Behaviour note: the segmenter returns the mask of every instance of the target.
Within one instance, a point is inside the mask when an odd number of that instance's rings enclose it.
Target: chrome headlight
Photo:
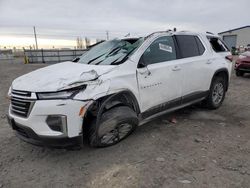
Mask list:
[[[58,99],[70,99],[74,97],[75,95],[81,91],[83,91],[86,87],[86,85],[85,85],[83,86],[82,86],[74,88],[69,89],[56,92],[41,92],[37,93],[37,98],[41,100]]]

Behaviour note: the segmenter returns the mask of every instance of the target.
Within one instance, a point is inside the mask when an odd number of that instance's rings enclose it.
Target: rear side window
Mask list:
[[[207,37],[212,47],[215,52],[224,52],[228,51],[228,49],[224,43],[218,38],[214,37]]]
[[[198,45],[195,36],[187,35],[177,35],[176,37],[178,45],[180,50],[181,56],[182,58],[186,58],[190,57],[199,56],[200,54]],[[204,49],[204,46],[203,47]],[[202,52],[202,49],[201,50]]]
[[[198,46],[199,54],[201,55],[205,52],[205,48],[200,40],[197,36],[195,36],[195,40],[196,40]]]

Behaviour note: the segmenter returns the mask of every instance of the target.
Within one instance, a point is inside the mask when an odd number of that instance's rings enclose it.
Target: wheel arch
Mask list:
[[[215,72],[211,81],[210,88],[211,86],[213,81],[216,77],[220,76],[225,78],[226,82],[226,92],[228,90],[229,82],[229,73],[227,69],[226,68],[222,68],[220,69],[219,69]]]
[[[102,101],[102,106],[107,107],[105,108],[110,109],[117,106],[122,105],[128,106],[132,108],[136,113],[137,115],[140,113],[140,109],[139,104],[134,94],[129,90],[125,90],[112,94],[111,94],[107,96],[102,97],[96,100],[98,101]]]
[[[139,104],[134,94],[129,90],[125,90],[115,93],[105,96],[101,97],[93,101],[93,103],[89,106],[85,115],[83,118],[83,127],[88,126],[87,124],[89,124],[93,119],[94,118],[96,118],[96,124],[98,125],[102,114],[106,111],[118,106],[127,106],[133,109],[137,115],[137,117],[140,113],[140,109]]]

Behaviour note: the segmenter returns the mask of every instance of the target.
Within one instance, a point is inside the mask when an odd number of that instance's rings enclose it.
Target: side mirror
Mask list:
[[[72,62],[78,62],[80,59],[80,57],[77,57],[73,59]]]
[[[144,60],[144,58],[142,55],[138,63],[138,65],[137,67],[139,68],[143,68],[147,67],[147,65]]]

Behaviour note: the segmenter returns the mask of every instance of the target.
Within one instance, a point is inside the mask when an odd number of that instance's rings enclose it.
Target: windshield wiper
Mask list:
[[[96,60],[105,55],[105,53],[87,62],[87,64],[89,64]]]
[[[127,56],[125,56],[121,59],[123,60],[117,61],[119,59],[117,59],[110,64],[113,65],[121,64],[127,60],[129,55],[137,48],[135,48],[133,49],[129,52],[125,55]]]
[[[119,46],[111,50],[106,56],[108,56],[116,51],[120,51],[119,50],[123,48],[121,47],[123,47],[127,44],[123,44],[125,45]]]

